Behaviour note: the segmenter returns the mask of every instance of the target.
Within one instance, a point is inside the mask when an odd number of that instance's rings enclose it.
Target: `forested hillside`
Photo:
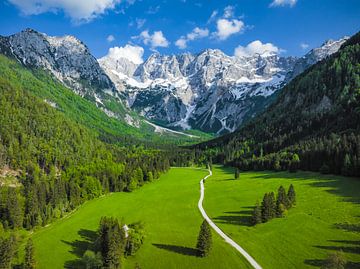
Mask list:
[[[0,76],[0,193],[0,224],[5,228],[32,227],[49,223],[52,219],[60,217],[86,200],[111,191],[130,191],[140,186],[146,181],[151,181],[169,168],[169,161],[165,152],[141,147],[122,147],[115,144],[107,144],[98,139],[98,132],[72,120],[67,114],[54,108],[33,94],[32,89],[39,89],[43,84],[26,73],[9,73]],[[14,64],[6,59],[2,58],[2,63]],[[24,86],[23,77],[28,86]],[[1,65],[2,73],[5,66]]]
[[[355,176],[360,176],[360,42],[360,32],[347,41],[337,53],[313,66],[297,77],[283,89],[276,102],[262,114],[234,133],[229,135],[205,142],[194,147],[201,154],[205,154],[216,162],[232,164],[242,169],[256,169],[293,170],[300,169]]]
[[[38,97],[66,115],[66,117],[82,124],[89,128],[98,134],[103,141],[118,142],[122,144],[135,145],[145,144],[158,146],[165,144],[174,144],[194,142],[200,140],[195,136],[191,137],[184,135],[174,134],[169,132],[161,134],[154,132],[154,127],[141,121],[132,123],[139,127],[131,126],[111,115],[109,111],[104,111],[93,103],[83,98],[64,86],[51,75],[40,69],[33,69],[29,70],[14,60],[0,54],[0,76],[7,79],[13,84],[18,86]],[[112,110],[120,110],[117,112],[124,115],[123,107],[109,101],[106,105],[112,107]],[[197,135],[202,136],[199,132]]]

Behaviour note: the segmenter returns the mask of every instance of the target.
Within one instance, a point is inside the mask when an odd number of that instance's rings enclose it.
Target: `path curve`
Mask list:
[[[245,257],[247,261],[251,264],[253,268],[258,269],[262,269],[262,268],[245,250],[228,236],[209,218],[204,209],[202,205],[204,198],[204,190],[205,190],[204,186],[204,182],[208,177],[212,176],[212,172],[213,171],[209,170],[209,175],[205,176],[200,182],[200,198],[198,203],[198,207],[203,217],[216,232],[217,233],[229,244],[233,247]]]

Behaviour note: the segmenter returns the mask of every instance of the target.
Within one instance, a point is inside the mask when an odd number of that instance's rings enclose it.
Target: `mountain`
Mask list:
[[[328,41],[319,48],[313,50],[300,59],[293,57],[282,57],[268,52],[247,57],[235,57],[229,56],[218,50],[209,49],[195,55],[188,53],[177,55],[161,55],[155,52],[143,64],[136,64],[124,58],[114,59],[109,55],[99,59],[100,65],[112,80],[124,100],[126,105],[147,118],[171,127],[178,127],[184,129],[194,129],[221,134],[233,131],[246,121],[265,109],[275,98],[277,91],[297,75],[313,64],[336,52],[346,38],[336,41]]]
[[[280,170],[300,168],[306,170],[328,172],[339,174],[360,176],[360,80],[360,32],[342,44],[338,51],[325,59],[313,65],[286,85],[279,94],[278,98],[269,108],[235,132],[195,146],[196,150],[203,150],[205,155],[211,156],[214,161],[232,164],[242,169],[271,169]]]
[[[185,141],[198,140],[198,136],[176,132],[150,124],[125,106],[119,93],[114,84],[101,67],[84,43],[72,36],[56,37],[49,36],[31,29],[27,29],[16,34],[6,37],[0,37],[0,53],[15,59],[23,66],[27,68],[44,83],[43,89],[37,91],[41,97],[48,96],[43,99],[60,109],[65,109],[70,114],[79,117],[78,121],[83,122],[84,118],[88,118],[86,124],[96,127],[100,132],[113,135],[124,136],[131,134],[136,138],[144,139],[145,137],[157,140],[157,136],[168,136],[165,141]],[[73,112],[85,103],[77,97],[65,99],[70,96],[65,89],[56,85],[51,87],[47,75],[38,70],[44,70],[76,94],[94,104],[97,109],[88,104],[81,111]],[[20,68],[3,61],[5,68],[11,66],[19,74]],[[60,89],[62,96],[54,89]],[[78,101],[74,105],[74,99]],[[87,115],[82,114],[86,111]]]

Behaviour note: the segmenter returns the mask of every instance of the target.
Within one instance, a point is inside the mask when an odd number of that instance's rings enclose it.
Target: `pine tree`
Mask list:
[[[290,166],[290,172],[296,172],[298,170],[300,163],[300,159],[298,155],[299,154],[294,153],[296,154],[293,154]]]
[[[0,238],[0,269],[10,269],[11,267],[11,261],[14,255],[15,249],[15,238],[12,234],[10,237],[6,238]]]
[[[29,238],[25,247],[25,254],[24,269],[34,269],[36,268],[36,264],[34,251],[34,247],[33,242],[31,238]]]
[[[121,260],[123,256],[125,247],[125,234],[121,224],[119,224],[118,220],[114,218],[102,217],[100,221],[99,236],[99,243],[105,269],[106,268],[121,268]]]
[[[261,223],[262,221],[261,206],[260,208],[259,202],[257,202],[253,211],[252,218],[252,224],[255,225]]]
[[[265,222],[266,222],[275,217],[276,213],[276,207],[275,196],[273,192],[269,193],[266,193],[264,196],[261,207],[261,211],[262,221]]]
[[[196,249],[197,247],[200,256],[203,257],[204,257],[208,255],[211,249],[212,245],[212,237],[211,230],[210,226],[206,220],[204,220],[200,228],[200,232],[199,232],[197,244]]]
[[[278,190],[278,194],[276,204],[276,216],[278,217],[282,217],[285,211],[289,206],[289,200],[287,196],[286,192],[283,186],[280,186]]]
[[[289,201],[289,208],[295,205],[296,203],[296,195],[293,185],[291,184],[288,190],[287,196]]]
[[[240,172],[238,168],[236,168],[234,177],[235,179],[239,179],[240,175]]]
[[[327,258],[324,262],[323,266],[320,268],[325,269],[344,269],[347,263],[346,259],[341,251],[339,252],[337,252],[329,254]]]

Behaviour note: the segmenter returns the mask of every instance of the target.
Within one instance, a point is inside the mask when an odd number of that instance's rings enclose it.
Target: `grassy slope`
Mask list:
[[[249,268],[242,257],[223,241],[220,237],[213,233],[214,241],[214,246],[209,258],[199,258],[194,255],[197,236],[202,219],[197,208],[197,203],[199,196],[199,180],[205,175],[207,171],[182,168],[175,168],[155,182],[146,185],[132,193],[116,193],[85,203],[82,207],[69,217],[58,221],[45,228],[40,229],[32,235],[36,246],[39,268],[63,268],[64,264],[76,266],[76,261],[87,248],[86,238],[92,235],[98,225],[100,217],[105,215],[123,218],[126,223],[144,221],[147,234],[145,243],[136,255],[126,260],[127,268],[133,268],[137,261],[142,268]],[[163,244],[157,247],[152,244]]]
[[[233,180],[234,174],[232,169],[226,169],[219,167],[214,167],[214,176],[207,180],[205,194],[205,208],[211,218],[229,235],[242,246],[265,268],[313,268],[320,265],[329,251],[342,249],[350,262],[349,268],[360,268],[360,250],[359,246],[360,238],[360,227],[359,223],[360,213],[360,180],[352,178],[345,178],[334,176],[324,176],[316,173],[300,172],[292,174],[285,172],[278,173],[272,172],[254,172],[242,173],[239,180]],[[280,219],[275,219],[265,224],[261,224],[255,227],[249,226],[251,211],[257,200],[261,202],[264,192],[276,191],[281,184],[287,189],[291,183],[294,184],[297,196],[297,206],[289,211],[288,217]]]

